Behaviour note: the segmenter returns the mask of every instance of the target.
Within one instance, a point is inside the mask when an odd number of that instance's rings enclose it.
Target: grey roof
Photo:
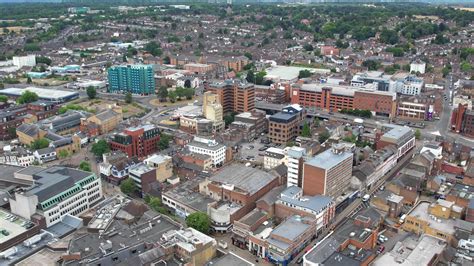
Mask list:
[[[219,143],[216,145],[208,145],[208,144],[196,141],[192,141],[186,145],[191,146],[192,146],[201,148],[215,151],[221,149],[223,147],[225,147],[226,146],[220,143]]]
[[[214,260],[207,264],[205,265],[211,266],[209,265],[218,266],[251,266],[256,265],[248,261],[243,259],[243,258],[238,256],[231,252],[230,252],[225,255],[219,258]]]
[[[51,131],[48,131],[46,135],[45,134],[45,138],[51,140],[51,141],[55,141],[63,139],[64,137]]]
[[[325,151],[313,157],[313,158],[306,162],[306,164],[325,169],[329,169],[337,165],[348,158],[352,158],[353,154],[350,152],[345,151],[338,154],[334,153],[331,149],[329,149]]]
[[[106,121],[113,118],[118,115],[118,113],[111,109],[108,109],[96,115],[96,118],[102,121]]]
[[[303,234],[309,229],[310,225],[301,221],[305,219],[298,216],[291,216],[276,227],[271,233],[267,240],[269,244],[285,250],[291,245],[287,243],[274,238],[275,235],[279,238],[287,239],[290,241],[295,241]]]
[[[19,132],[21,132],[29,136],[35,136],[37,133],[38,135],[39,128],[37,125],[33,124],[21,124],[16,130]]]
[[[32,176],[35,180],[35,187],[26,192],[30,195],[37,195],[39,202],[41,202],[50,198],[75,185],[75,183],[93,174],[92,173],[79,170],[75,169],[58,166],[54,166],[43,171],[37,173]]]
[[[286,189],[286,186],[280,186],[274,188],[268,192],[262,197],[259,200],[259,201],[263,201],[269,205],[273,205],[279,198],[282,191]]]
[[[73,142],[71,137],[67,137],[60,139],[52,142],[52,146],[58,148],[56,147],[61,147],[69,144]]]
[[[295,120],[299,114],[295,113],[279,112],[269,117],[270,122],[271,121],[278,122],[289,122]]]
[[[295,198],[294,195],[300,192],[302,189],[295,186],[291,186],[284,190],[281,194],[280,200],[288,203],[291,205],[297,206],[317,212],[321,211],[331,204],[332,198],[327,196],[321,195],[310,196],[306,196],[299,198]]]
[[[243,191],[247,192],[251,195],[257,192],[266,186],[278,177],[272,175],[267,172],[254,168],[250,167],[246,167],[242,165],[238,164],[232,164],[224,168],[216,174],[210,178],[211,181],[216,182],[223,184],[233,185],[237,188]]]
[[[39,155],[52,153],[56,151],[55,150],[54,147],[47,147],[45,148],[36,150],[36,151]]]

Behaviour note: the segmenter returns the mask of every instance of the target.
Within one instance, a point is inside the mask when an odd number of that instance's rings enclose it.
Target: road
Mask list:
[[[308,246],[309,247],[313,246],[326,236],[331,230],[336,230],[349,218],[347,217],[352,217],[358,212],[365,207],[367,207],[366,203],[363,203],[361,199],[358,198],[339,214],[335,218],[332,224],[321,233],[316,239],[311,242]],[[372,196],[379,190],[382,185],[391,180],[397,175],[399,171],[405,167],[411,160],[414,154],[418,153],[422,145],[414,148],[409,152],[398,162],[396,166],[389,171],[385,176],[376,183],[368,193]],[[306,253],[306,249],[305,249],[297,255],[291,262],[292,265],[297,265],[297,261]]]

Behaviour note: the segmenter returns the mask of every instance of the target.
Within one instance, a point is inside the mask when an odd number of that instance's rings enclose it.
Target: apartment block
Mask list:
[[[215,167],[222,166],[226,160],[226,153],[227,147],[224,145],[217,142],[216,140],[202,137],[195,136],[194,140],[186,145],[190,152],[205,155],[209,155],[212,160],[212,165]]]
[[[317,155],[304,163],[303,172],[303,178],[302,182],[303,194],[308,196],[319,195],[325,195],[335,199],[340,196],[349,188],[352,175],[353,153],[347,151],[343,145],[339,144],[335,144],[332,148],[325,151]]]
[[[218,83],[214,83],[206,84],[205,87],[206,90],[218,95],[221,103],[223,107],[223,111],[225,114],[234,112],[238,113],[247,112],[251,111],[255,109],[255,88],[253,84],[249,83],[243,83],[233,80],[228,80]]]
[[[122,66],[114,66],[108,69],[108,79],[109,83],[108,92],[130,92],[134,94],[155,94],[155,83],[153,65],[124,65]]]

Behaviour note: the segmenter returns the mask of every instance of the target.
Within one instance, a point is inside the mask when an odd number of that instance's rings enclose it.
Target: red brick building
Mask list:
[[[474,137],[474,113],[473,111],[468,109],[467,105],[463,105],[459,104],[459,106],[455,109],[453,111],[451,118],[451,130],[457,133],[460,133],[469,137]]]
[[[237,81],[226,81],[219,83],[205,84],[205,90],[210,91],[218,95],[220,99],[220,103],[222,104],[224,113],[228,113],[235,112],[239,113],[251,111],[255,109],[255,88],[253,84],[249,83],[240,83]]]
[[[391,117],[395,116],[396,110],[396,93],[348,87],[347,86],[320,84],[302,84],[300,85],[294,85],[291,91],[291,103],[296,104],[296,103],[307,107],[314,107],[330,111],[339,111],[343,109],[353,110],[351,109],[368,110],[379,115],[383,115]]]
[[[121,133],[114,135],[113,139],[109,143],[112,150],[119,150],[124,152],[130,157],[134,157],[142,158],[152,154],[158,151],[157,144],[160,138],[160,133],[159,129],[151,125],[145,125],[145,126],[129,128],[125,130]]]

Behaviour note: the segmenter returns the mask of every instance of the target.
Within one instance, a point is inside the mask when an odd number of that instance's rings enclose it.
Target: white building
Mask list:
[[[33,214],[37,213],[45,217],[46,224],[47,228],[61,221],[63,217],[68,214],[76,216],[88,210],[94,204],[102,198],[102,192],[101,179],[96,177],[95,174],[75,169],[58,166],[54,166],[46,169],[37,167],[26,168],[26,171],[19,171],[23,178],[27,178],[34,182],[33,186],[15,193],[14,197],[10,199],[11,212],[26,219],[30,219]]]
[[[419,78],[413,75],[410,75],[406,73],[400,73],[392,76],[390,83],[389,90],[395,92],[400,93],[406,95],[419,95],[421,92],[424,85],[424,82],[422,78]]]
[[[199,154],[209,155],[212,159],[212,163],[214,167],[223,165],[225,161],[226,155],[226,146],[217,142],[216,140],[199,137],[195,136],[193,141],[192,141],[186,145],[188,149],[192,152]]]
[[[306,153],[306,149],[301,147],[295,147],[295,146],[290,148],[287,152],[287,185],[288,187],[293,186],[297,186],[300,182],[301,177],[302,173],[302,167],[304,158],[303,158]]]
[[[13,63],[16,67],[21,68],[25,66],[29,66],[32,67],[36,65],[36,55],[28,55],[26,56],[14,56],[13,59]]]
[[[422,74],[425,74],[426,68],[426,63],[420,60],[416,60],[410,64],[410,72],[412,73],[416,73],[418,72]]]
[[[283,149],[276,148],[274,147],[270,147],[265,151],[264,158],[264,168],[267,169],[272,169],[280,165],[281,164],[285,164],[286,166],[287,162],[286,151]]]

